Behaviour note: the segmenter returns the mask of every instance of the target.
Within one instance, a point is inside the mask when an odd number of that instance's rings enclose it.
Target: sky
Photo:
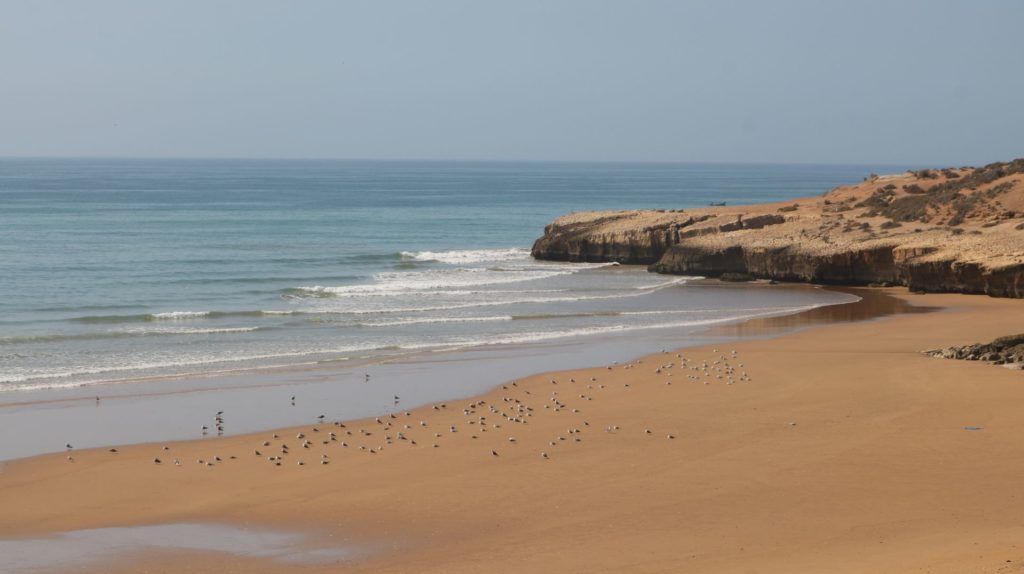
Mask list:
[[[1024,156],[1024,3],[1015,0],[699,1],[508,0],[352,1],[175,0],[171,2],[0,0],[0,156],[207,157],[825,163],[922,165],[976,165]]]

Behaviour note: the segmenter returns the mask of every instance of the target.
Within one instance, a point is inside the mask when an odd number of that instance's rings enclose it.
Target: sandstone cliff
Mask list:
[[[883,283],[905,285],[914,291],[980,293],[1004,297],[1024,297],[1024,159],[977,168],[928,170],[866,179],[863,183],[838,188],[821,196],[774,204],[667,211],[583,212],[565,216],[548,225],[531,250],[534,258],[551,260],[647,264],[655,272],[717,277],[725,273],[788,281],[843,284]]]

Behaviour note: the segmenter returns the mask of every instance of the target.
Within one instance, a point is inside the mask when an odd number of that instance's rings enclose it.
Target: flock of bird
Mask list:
[[[500,458],[507,452],[518,452],[532,448],[542,460],[553,460],[561,449],[582,443],[591,436],[632,432],[648,436],[657,434],[652,428],[625,429],[613,420],[598,421],[589,416],[588,404],[613,387],[627,390],[633,385],[662,383],[668,387],[682,378],[672,375],[685,374],[685,382],[732,385],[752,381],[734,349],[727,355],[714,349],[709,359],[696,360],[662,350],[661,355],[672,360],[652,367],[653,378],[623,373],[599,377],[595,375],[586,380],[551,378],[548,383],[533,381],[528,385],[513,381],[502,386],[494,399],[472,399],[455,408],[444,402],[430,405],[434,415],[421,419],[409,411],[396,411],[356,423],[328,422],[326,414],[320,414],[312,425],[284,436],[283,431],[273,432],[253,444],[249,455],[273,467],[317,465],[326,466],[349,453],[373,456],[403,448],[439,449],[458,440],[479,442],[481,456]],[[550,436],[542,436],[530,426],[532,420],[540,416],[562,418],[565,429]],[[213,467],[240,459],[238,454],[213,454],[193,459],[196,466]],[[201,437],[207,437],[212,432],[221,437],[225,432],[225,412],[217,411],[211,424],[201,426]],[[161,445],[161,451],[152,460],[153,464],[179,467],[186,463],[169,452],[171,447]],[[652,368],[642,360],[621,364],[615,363],[606,367],[607,371]],[[658,433],[671,441],[677,436],[673,431]],[[73,462],[72,445],[67,443],[68,460]],[[297,397],[291,395],[289,403],[295,407]],[[394,406],[399,406],[400,397],[394,394]],[[117,454],[119,449],[109,448],[108,453]]]

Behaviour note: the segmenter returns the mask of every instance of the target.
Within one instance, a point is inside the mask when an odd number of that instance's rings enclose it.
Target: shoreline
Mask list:
[[[442,400],[452,400],[485,392],[511,379],[548,371],[595,366],[611,360],[626,361],[666,346],[683,347],[752,336],[743,332],[716,332],[717,324],[668,329],[657,328],[544,341],[540,343],[484,345],[461,349],[419,352],[373,361],[339,361],[296,368],[248,370],[234,374],[203,377],[164,378],[128,384],[101,385],[54,391],[29,391],[3,399],[23,399],[0,404],[0,431],[16,433],[23,428],[42,427],[25,441],[0,445],[0,460],[12,460],[60,450],[65,443],[88,448],[217,436],[211,413],[225,411],[224,435],[230,436],[303,424],[322,414],[345,419],[359,419]],[[801,318],[815,316],[821,309],[862,308],[863,302],[821,303],[814,309],[780,313],[765,311],[766,324],[782,330],[802,328]],[[714,280],[696,284],[699,289],[780,289],[796,294],[820,289],[804,285],[729,284]],[[884,305],[861,314],[837,310],[834,316],[853,320],[899,311]],[[727,321],[723,324],[744,324],[758,317]],[[846,290],[851,299],[871,291]],[[401,396],[401,402],[392,402],[392,396]],[[833,312],[823,312],[828,322]],[[198,432],[206,426],[208,434]],[[364,373],[373,377],[364,381]]]
[[[1018,372],[983,365],[921,357],[923,348],[992,337],[1014,325],[1018,302],[960,295],[914,295],[886,289],[905,302],[944,307],[945,312],[901,315],[881,321],[837,324],[726,344],[750,374],[750,381],[697,383],[680,370],[676,353],[654,353],[622,365],[540,374],[436,410],[426,407],[410,411],[411,429],[383,431],[373,419],[346,423],[346,429],[393,435],[392,444],[374,454],[329,444],[314,445],[306,466],[277,466],[251,454],[271,432],[167,444],[169,451],[152,444],[75,453],[74,464],[56,454],[8,462],[0,473],[0,502],[9,511],[0,521],[2,536],[21,538],[80,529],[139,524],[216,523],[317,532],[318,540],[373,550],[365,555],[324,564],[293,565],[245,553],[144,550],[122,553],[114,563],[84,565],[81,571],[173,571],[185,567],[254,572],[322,571],[429,572],[553,570],[731,572],[756,568],[763,572],[955,571],[1019,560],[1020,503],[1011,497],[1020,465],[1011,454],[1020,444],[1022,425],[1013,414],[1014,398],[1024,398]],[[506,422],[473,440],[469,421],[497,409],[510,415],[509,404],[533,407],[529,424]],[[705,346],[681,350],[693,363],[732,359]],[[214,450],[224,457],[215,467],[196,464],[192,458],[212,456]],[[152,463],[153,456],[181,457],[183,467]],[[417,448],[394,436],[397,431],[421,438]],[[552,413],[551,404],[552,391],[565,406]],[[276,432],[287,432],[317,433],[308,425]],[[443,437],[421,433],[420,419]],[[331,464],[315,464],[322,449]],[[441,448],[419,448],[436,439]]]

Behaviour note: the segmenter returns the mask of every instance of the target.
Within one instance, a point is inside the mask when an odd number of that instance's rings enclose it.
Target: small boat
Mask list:
[[[725,206],[726,204],[726,202],[722,201],[724,202],[713,202],[709,203],[709,206],[716,207],[721,206]]]

